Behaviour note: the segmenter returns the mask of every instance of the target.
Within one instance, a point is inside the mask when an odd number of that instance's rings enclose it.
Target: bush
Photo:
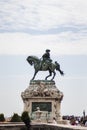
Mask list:
[[[11,122],[21,122],[21,117],[16,113],[14,113],[11,119]]]
[[[28,130],[29,130],[30,126],[30,123],[31,121],[27,111],[24,111],[21,116],[22,121],[24,122]]]
[[[5,121],[5,118],[3,113],[1,113],[0,116],[0,120],[1,122]]]

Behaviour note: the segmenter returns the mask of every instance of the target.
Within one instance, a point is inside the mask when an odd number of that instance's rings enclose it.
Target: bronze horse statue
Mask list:
[[[61,75],[64,75],[64,73],[60,68],[59,62],[58,64],[56,60],[55,63],[48,64],[47,62],[42,63],[44,62],[40,61],[42,60],[35,56],[29,56],[28,55],[27,60],[30,65],[34,65],[35,72],[33,77],[32,80],[34,80],[36,75],[38,71],[49,71],[49,75],[45,78],[46,81],[48,77],[52,76],[52,72],[53,74],[53,76],[51,80],[53,80],[56,74],[55,69],[59,71]]]

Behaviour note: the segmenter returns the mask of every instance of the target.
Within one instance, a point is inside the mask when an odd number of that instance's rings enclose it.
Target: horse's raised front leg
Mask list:
[[[44,79],[47,80],[47,78],[51,76],[52,74],[52,73],[49,69],[49,75]]]
[[[54,74],[51,80],[51,81],[55,78],[56,72],[54,70],[53,74]]]
[[[35,71],[33,78],[30,80],[34,80],[36,75],[38,71]]]

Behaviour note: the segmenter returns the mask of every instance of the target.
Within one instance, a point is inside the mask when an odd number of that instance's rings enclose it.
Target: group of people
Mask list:
[[[68,120],[69,122],[69,124],[74,125],[84,126],[87,127],[87,116],[83,117],[77,116],[79,117],[71,116],[63,116],[63,120]]]

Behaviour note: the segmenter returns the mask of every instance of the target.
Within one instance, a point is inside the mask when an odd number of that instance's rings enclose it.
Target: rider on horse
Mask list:
[[[30,65],[34,65],[34,69],[35,69],[34,75],[32,79],[33,80],[34,80],[36,75],[38,71],[49,71],[49,75],[47,76],[46,76],[45,80],[47,80],[47,78],[51,76],[53,73],[53,76],[51,80],[53,80],[56,74],[55,69],[59,71],[61,75],[64,75],[63,71],[60,69],[60,66],[58,62],[56,60],[55,63],[52,63],[52,60],[50,58],[50,51],[48,48],[45,53],[45,55],[44,53],[41,59],[37,58],[39,57],[33,56],[29,56],[28,55],[27,60]]]
[[[45,66],[47,64],[51,66],[52,60],[50,58],[50,50],[48,48],[44,54],[43,53],[42,60],[42,65],[41,65],[42,67],[44,63]]]

